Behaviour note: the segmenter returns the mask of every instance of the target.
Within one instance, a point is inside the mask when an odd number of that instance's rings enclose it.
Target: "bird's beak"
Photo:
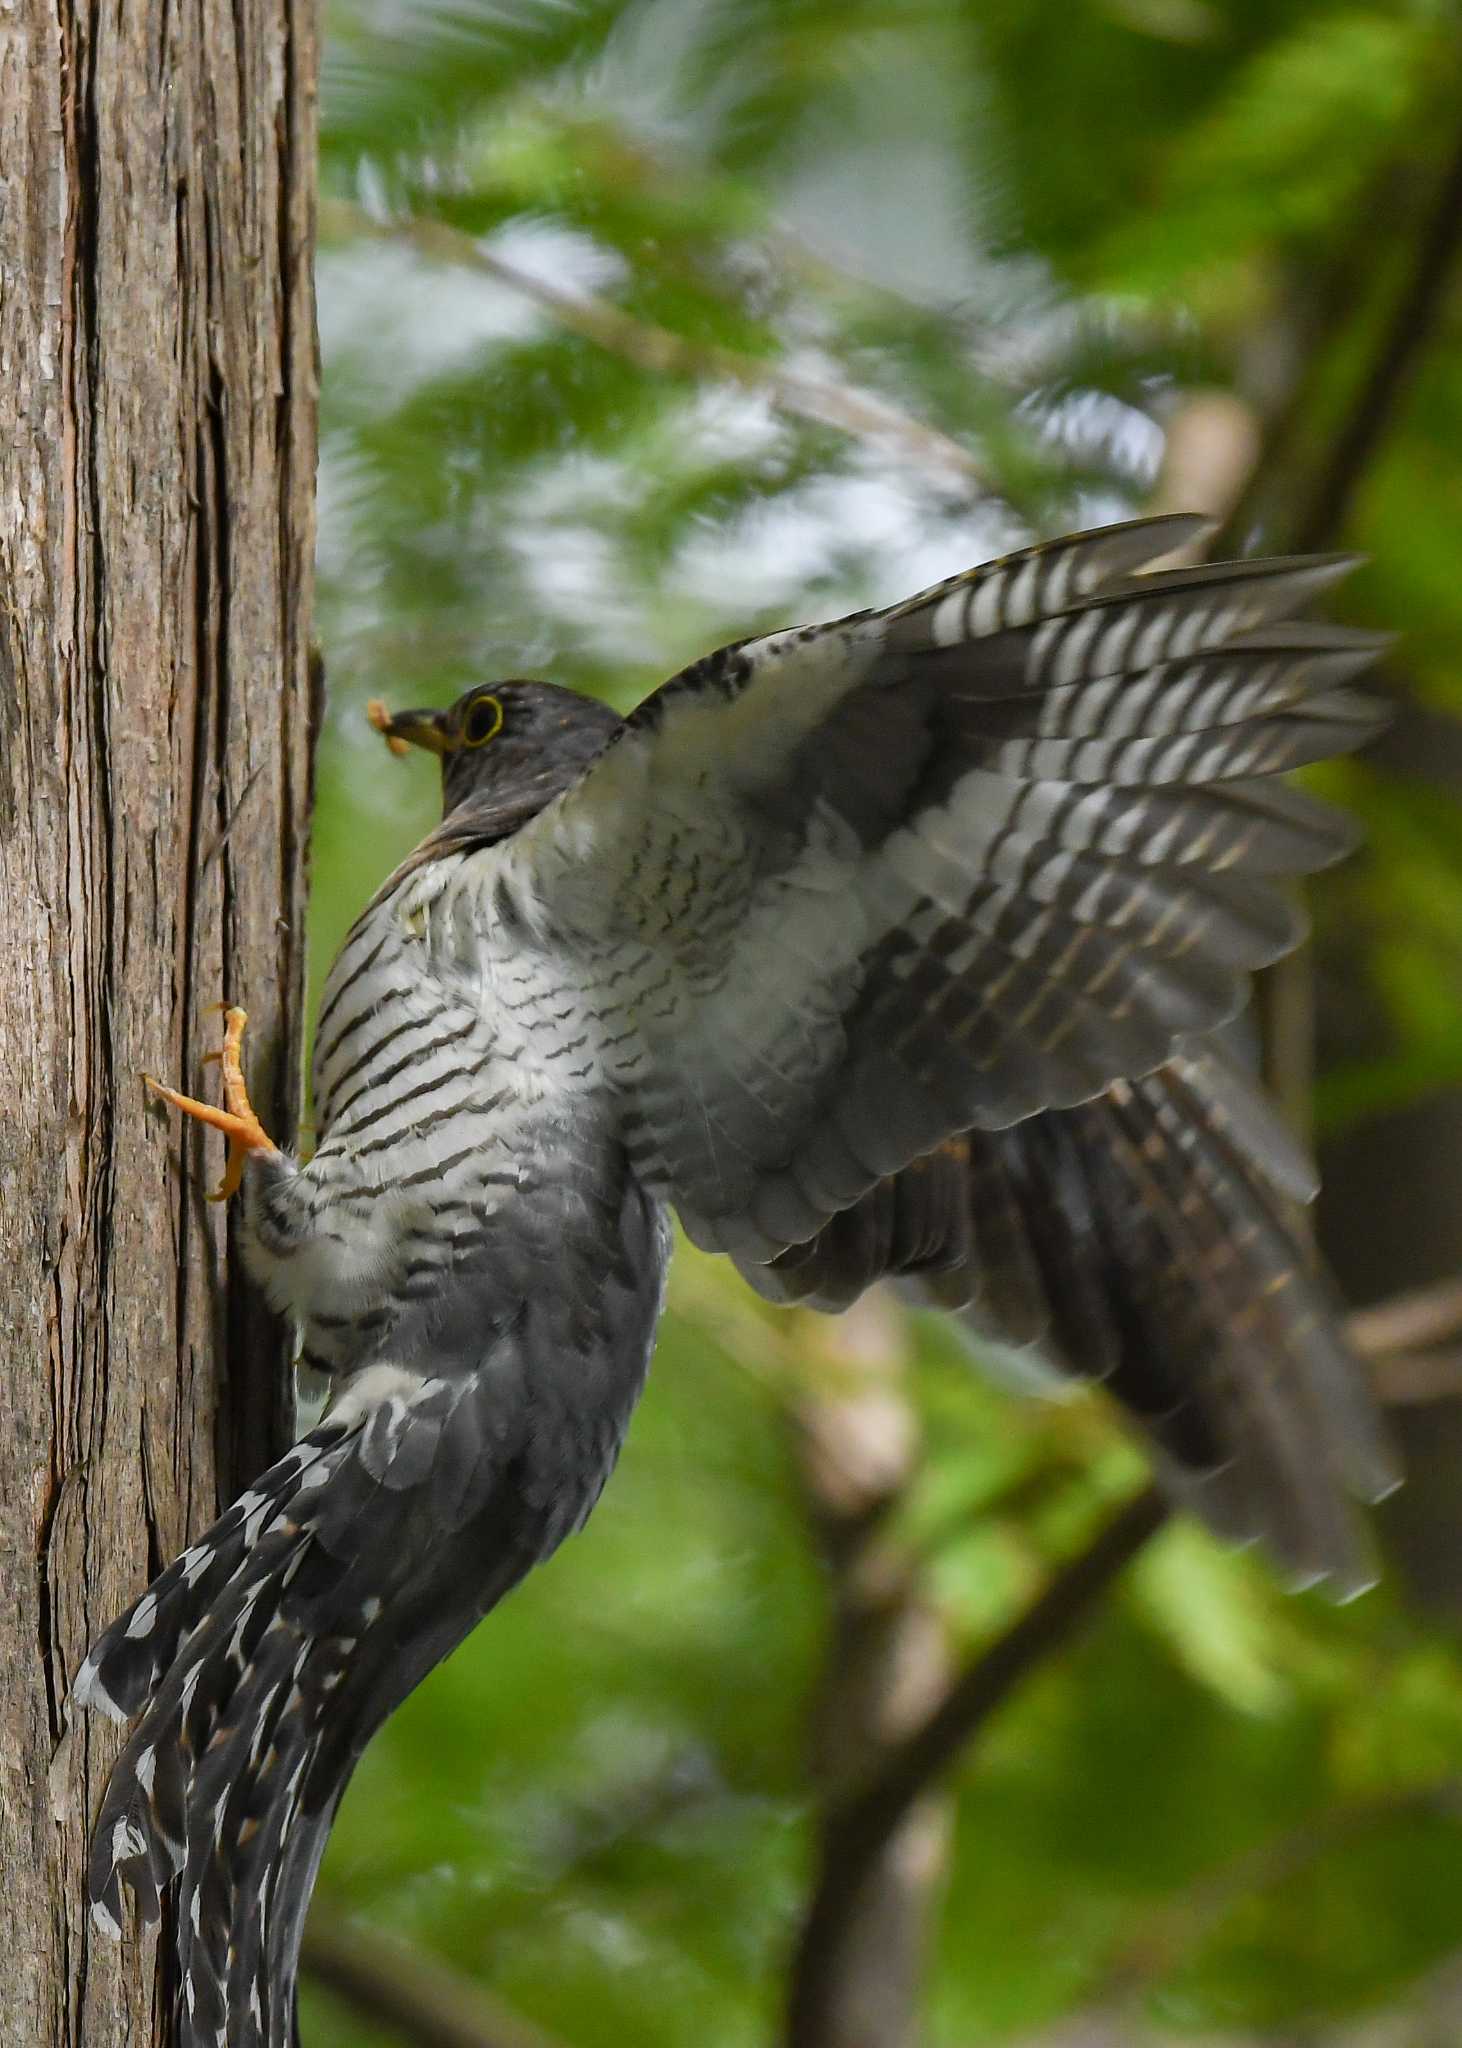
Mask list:
[[[418,746],[444,756],[451,747],[439,712],[428,710],[409,710],[392,714],[381,699],[372,699],[367,703],[366,714],[370,725],[385,738],[391,751],[398,755],[405,754],[409,745]]]

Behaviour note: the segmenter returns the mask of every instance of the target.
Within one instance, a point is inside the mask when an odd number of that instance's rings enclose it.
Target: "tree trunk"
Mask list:
[[[308,655],[316,380],[311,285],[315,32],[303,0],[12,1],[0,17],[0,1403],[0,1947],[7,1964],[0,2039],[28,2048],[159,2040],[168,1989],[132,1933],[119,1948],[92,1930],[84,1906],[85,1838],[119,1731],[86,1715],[67,1730],[66,1687],[90,1640],[266,1455],[283,1411],[279,1338],[225,1283],[227,1215],[204,1202],[221,1148],[148,1103],[143,1069],[210,1093],[203,1055],[220,1031],[207,1006],[226,995],[247,1005],[254,1101],[285,1140],[296,1122],[312,700]]]

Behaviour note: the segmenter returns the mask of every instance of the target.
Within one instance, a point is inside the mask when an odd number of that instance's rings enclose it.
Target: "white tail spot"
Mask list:
[[[93,1925],[102,1933],[112,1940],[120,1941],[122,1933],[121,1925],[103,1901],[93,1901],[91,1908],[91,1917]]]
[[[147,1593],[138,1603],[129,1621],[126,1632],[127,1639],[139,1639],[151,1633],[156,1617],[158,1604],[155,1594]]]
[[[101,1680],[97,1663],[89,1656],[81,1667],[72,1689],[71,1699],[85,1708],[100,1711],[118,1723],[124,1723],[130,1718],[107,1691]]]

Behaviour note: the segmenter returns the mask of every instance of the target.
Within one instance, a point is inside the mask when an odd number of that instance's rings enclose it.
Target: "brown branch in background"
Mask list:
[[[1236,394],[1218,388],[1187,391],[1165,421],[1163,456],[1158,476],[1145,510],[1151,514],[1200,512],[1223,525],[1229,519],[1259,461],[1264,432],[1255,406]],[[1196,543],[1152,566],[1176,566],[1210,552],[1202,535]]]
[[[890,1296],[876,1292],[836,1319],[804,1313],[796,1328],[816,1378],[792,1411],[807,1505],[818,1536],[830,1594],[831,1624],[809,1728],[810,1777],[828,1812],[877,1772],[884,1757],[934,1712],[950,1685],[950,1655],[943,1618],[930,1595],[923,1564],[891,1527],[922,1462],[921,1432],[908,1385],[913,1359],[907,1322]],[[837,1928],[815,2026],[819,2048],[910,2048],[916,2042],[930,1930],[947,1859],[950,1815],[935,1786],[891,1821],[871,1849],[858,1894]]]
[[[1379,1304],[1352,1313],[1346,1331],[1355,1349],[1370,1363],[1373,1388],[1384,1406],[1399,1409],[1423,1407],[1434,1402],[1462,1402],[1462,1280],[1449,1279],[1429,1287],[1405,1292]]]
[[[1355,1349],[1368,1359],[1381,1359],[1395,1354],[1432,1350],[1462,1341],[1462,1279],[1449,1278],[1429,1287],[1407,1291],[1379,1304],[1352,1312],[1347,1323],[1347,1335]]]
[[[1303,551],[1328,545],[1343,530],[1360,483],[1394,417],[1399,402],[1443,312],[1462,252],[1462,140],[1460,136],[1418,243],[1415,260],[1377,354],[1331,447],[1329,459],[1295,525],[1294,545]]]
[[[559,2048],[554,2039],[507,2009],[481,1987],[376,1926],[357,1925],[316,1899],[311,1909],[301,1953],[303,1971],[372,2024],[394,2032],[412,2048]]]
[[[1397,1417],[1405,1410],[1445,1403],[1462,1408],[1462,1349],[1443,1352],[1406,1353],[1378,1361],[1371,1378],[1377,1399]],[[1449,1515],[1448,1524],[1455,1529],[1455,1515]],[[1408,1486],[1415,1474],[1408,1472]]]
[[[716,344],[690,340],[662,326],[628,314],[608,300],[588,292],[568,292],[490,252],[476,237],[443,223],[417,217],[381,218],[350,202],[334,199],[320,202],[321,239],[354,235],[403,243],[429,258],[485,275],[548,312],[560,326],[652,375],[731,384],[764,395],[783,412],[879,445],[943,478],[994,500],[1000,495],[973,455],[961,443],[866,392],[784,370],[775,363]]]
[[[1155,1488],[1147,1488],[1116,1514],[1088,1549],[1057,1574],[1017,1621],[957,1677],[937,1708],[911,1734],[888,1751],[871,1783],[827,1816],[822,1833],[819,1868],[791,1972],[787,2038],[790,2048],[825,2048],[830,2038],[827,2015],[837,1995],[837,1971],[846,1946],[846,1930],[859,1913],[864,1889],[889,1839],[919,1799],[945,1772],[1025,1679],[1052,1657],[1093,1614],[1112,1583],[1169,1516],[1168,1504]]]
[[[1396,416],[1397,407],[1443,313],[1462,249],[1462,141],[1460,137],[1419,233],[1414,258],[1375,355],[1359,382],[1312,484],[1287,493],[1277,486],[1297,464],[1295,448],[1330,337],[1343,329],[1343,321],[1318,323],[1309,362],[1264,434],[1264,454],[1253,463],[1247,482],[1234,492],[1212,546],[1215,554],[1231,553],[1249,520],[1277,495],[1281,508],[1272,523],[1271,544],[1307,551],[1335,545],[1342,536],[1359,487]],[[1311,1125],[1315,1028],[1313,964],[1307,946],[1289,954],[1254,978],[1254,1014],[1260,1031],[1262,1079],[1294,1130],[1307,1140]],[[1354,251],[1348,249],[1331,282],[1356,275]],[[1386,173],[1381,190],[1393,184],[1394,172]]]
[[[1084,1551],[1057,1573],[1016,1622],[965,1669],[927,1720],[886,1756],[877,1777],[844,1810],[831,1831],[839,1836],[844,1875],[863,1858],[865,1841],[872,1841],[894,1824],[929,1783],[944,1772],[1019,1684],[1053,1649],[1064,1646],[1089,1617],[1101,1595],[1169,1517],[1168,1503],[1157,1488],[1150,1485],[1119,1510]]]
[[[1374,286],[1377,268],[1375,221],[1401,219],[1413,181],[1414,151],[1386,165],[1353,209],[1358,230],[1318,276],[1305,278],[1304,301],[1285,317],[1285,326],[1301,330],[1288,352],[1299,359],[1281,388],[1263,405],[1263,453],[1228,509],[1210,550],[1217,557],[1240,551],[1257,524],[1264,528],[1268,545],[1315,549],[1335,544],[1352,506],[1356,489],[1394,415],[1395,406],[1442,313],[1462,231],[1458,180],[1462,170],[1462,141],[1441,177],[1434,205],[1418,229],[1416,254],[1396,305],[1382,324],[1381,345],[1367,372],[1360,377],[1346,417],[1329,437],[1331,454],[1307,490],[1307,436],[1314,418],[1323,412],[1328,343],[1352,327],[1356,308]]]
[[[970,1663],[924,1722],[885,1753],[876,1771],[854,1796],[827,1813],[822,1826],[818,1869],[792,1972],[788,2035],[790,2048],[828,2048],[827,2009],[836,1991],[838,1961],[859,1908],[861,1892],[891,1836],[920,1798],[943,1776],[1027,1677],[1058,1652],[1089,1619],[1115,1580],[1169,1518],[1171,1510],[1158,1488],[1149,1486],[1113,1517],[1084,1552],[1063,1568],[1009,1629]],[[1379,1395],[1410,1401],[1433,1396],[1433,1383],[1450,1374],[1442,1394],[1459,1389],[1458,1361],[1439,1349],[1462,1338],[1462,1281],[1452,1279],[1352,1314],[1346,1335],[1372,1368]]]
[[[1263,1087],[1296,1137],[1309,1148],[1314,1135],[1315,1028],[1316,1024],[1314,959],[1309,939],[1253,977],[1252,1009],[1259,1040],[1258,1066]]]

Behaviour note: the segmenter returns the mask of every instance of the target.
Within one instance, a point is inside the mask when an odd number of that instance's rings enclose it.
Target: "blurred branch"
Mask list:
[[[1200,512],[1219,522],[1228,521],[1258,462],[1262,444],[1262,427],[1255,406],[1229,391],[1203,389],[1186,392],[1165,423],[1163,455],[1159,473],[1145,510],[1151,514]],[[1202,536],[1190,549],[1164,559],[1160,566],[1176,565],[1208,551]]]
[[[943,1620],[927,1589],[920,1563],[889,1529],[920,1468],[921,1432],[907,1384],[913,1362],[904,1318],[892,1298],[875,1293],[837,1320],[805,1313],[796,1319],[810,1351],[832,1369],[821,1373],[822,1386],[797,1405],[799,1463],[830,1586],[832,1622],[811,1724],[812,1774],[826,1812],[837,1813],[840,1799],[870,1778],[913,1728],[923,1724],[949,1686],[950,1655]],[[855,1900],[838,1928],[823,1978],[825,1993],[813,2022],[818,2048],[909,2048],[918,2037],[920,1993],[936,1892],[947,1860],[948,1814],[927,1792],[892,1822],[874,1846]]]
[[[1255,410],[1262,413],[1262,447],[1210,547],[1215,557],[1241,552],[1256,528],[1286,530],[1284,487],[1291,476],[1302,482],[1306,464],[1306,428],[1325,390],[1326,344],[1349,326],[1377,275],[1375,220],[1402,218],[1409,167],[1394,160],[1384,165],[1359,197],[1350,219],[1355,228],[1315,275],[1306,275],[1275,323],[1285,337],[1285,345],[1264,351],[1290,358],[1289,370],[1276,390],[1272,363],[1262,377],[1269,394]],[[1279,498],[1277,516],[1270,498]]]
[[[1423,226],[1413,265],[1379,350],[1330,451],[1330,458],[1296,524],[1294,542],[1302,550],[1326,546],[1343,529],[1357,489],[1394,416],[1399,401],[1445,307],[1462,247],[1462,139],[1460,135],[1441,181],[1431,213]]]
[[[1462,1398],[1462,1287],[1462,1280],[1448,1280],[1427,1288],[1410,1291],[1351,1315],[1347,1328],[1355,1349],[1371,1363],[1373,1387],[1382,1404],[1402,1408]]]
[[[1322,278],[1311,281],[1306,297],[1310,312],[1299,348],[1301,366],[1264,422],[1263,450],[1212,543],[1213,554],[1227,554],[1242,546],[1257,520],[1270,530],[1273,544],[1311,550],[1333,544],[1341,533],[1364,474],[1394,418],[1395,408],[1443,312],[1462,244],[1462,140],[1439,180],[1434,203],[1418,229],[1415,254],[1397,303],[1382,328],[1380,346],[1358,382],[1347,414],[1329,440],[1329,456],[1306,491],[1304,425],[1321,404],[1328,347],[1346,333],[1377,267],[1375,221],[1399,216],[1412,157],[1389,164],[1354,210],[1357,231]]]
[[[1406,387],[1433,335],[1462,253],[1462,140],[1459,136],[1419,232],[1413,261],[1372,361],[1361,376],[1349,406],[1308,489],[1288,494],[1293,512],[1276,520],[1275,542],[1304,552],[1334,545],[1342,534],[1365,472],[1376,457]],[[1254,1010],[1259,1025],[1263,1080],[1293,1129],[1308,1138],[1312,1114],[1314,1025],[1313,966],[1307,946],[1294,951],[1254,978]],[[1344,321],[1320,322],[1313,336],[1308,367],[1297,380],[1290,400],[1267,425],[1263,453],[1254,460],[1246,483],[1235,491],[1212,550],[1220,555],[1232,549],[1255,510],[1263,510],[1274,485],[1298,467],[1294,442],[1314,389],[1324,381],[1318,373],[1329,343],[1346,330]],[[1335,277],[1356,277],[1355,253],[1348,249]],[[1365,252],[1369,262],[1371,212],[1363,208]]]
[[[1397,1353],[1430,1350],[1462,1338],[1462,1279],[1449,1279],[1427,1288],[1408,1291],[1371,1307],[1352,1312],[1346,1330],[1355,1349],[1370,1360]]]
[[[864,1845],[892,1825],[931,1780],[941,1774],[1029,1673],[1056,1648],[1064,1645],[1086,1620],[1109,1585],[1168,1518],[1168,1505],[1156,1487],[1148,1487],[1124,1505],[1080,1555],[1058,1572],[1014,1624],[964,1669],[931,1716],[886,1758],[877,1779],[848,1804],[835,1824],[845,1859],[844,1874],[865,1855]]]
[[[1168,1505],[1155,1487],[1149,1487],[1124,1506],[1083,1553],[1058,1573],[1016,1622],[957,1676],[937,1708],[908,1737],[888,1751],[873,1780],[828,1815],[822,1834],[820,1863],[812,1899],[792,1965],[787,2038],[791,2048],[821,2048],[828,2038],[826,2015],[837,1990],[836,1973],[849,1925],[860,1909],[864,1889],[889,1838],[914,1805],[1021,1684],[1092,1615],[1109,1586],[1169,1516]]]
[[[1169,1518],[1170,1509],[1157,1487],[1148,1487],[1117,1513],[1083,1553],[1062,1569],[1016,1621],[957,1676],[939,1704],[913,1732],[886,1751],[874,1774],[856,1793],[831,1810],[823,1824],[816,1881],[792,1968],[788,2037],[790,2048],[823,2048],[830,2037],[825,2016],[836,1991],[837,1966],[868,1880],[893,1832],[1022,1683],[1088,1620],[1114,1580]],[[1438,1354],[1438,1348],[1462,1335],[1462,1281],[1451,1280],[1354,1313],[1346,1322],[1347,1337],[1369,1364],[1380,1398],[1416,1399],[1414,1376],[1423,1374],[1428,1387],[1444,1371],[1459,1385],[1458,1359]]]
[[[1462,1403],[1462,1351],[1405,1353],[1379,1360],[1372,1374],[1372,1383],[1376,1396],[1383,1406],[1397,1411],[1409,1408],[1421,1408],[1434,1403]]]
[[[481,273],[548,312],[560,326],[652,375],[727,383],[764,395],[783,412],[876,444],[943,478],[992,497],[998,494],[976,460],[959,442],[868,393],[781,369],[773,363],[712,343],[695,341],[631,315],[602,297],[586,292],[568,292],[493,254],[470,234],[440,222],[413,216],[380,218],[353,202],[322,198],[320,210],[321,239],[358,237],[401,242],[433,260]]]
[[[1256,408],[1232,393],[1200,391],[1187,395],[1168,421],[1163,462],[1149,508],[1153,512],[1198,510],[1219,521],[1218,531],[1193,551],[1221,555],[1239,508],[1247,504],[1261,473],[1275,457]],[[1291,1129],[1308,1141],[1311,1127],[1314,1017],[1312,961],[1305,945],[1255,977],[1253,1003],[1259,1030],[1262,1078]]]
[[[512,2013],[477,1985],[377,1926],[358,1925],[316,1899],[309,1915],[300,1957],[304,1972],[372,2023],[395,2032],[413,2048],[560,2048],[554,2039]]]
[[[1264,1089],[1274,1101],[1289,1129],[1308,1147],[1314,1139],[1315,1028],[1316,1024],[1314,958],[1308,937],[1298,947],[1254,976],[1252,1003],[1259,1036],[1259,1068]]]

